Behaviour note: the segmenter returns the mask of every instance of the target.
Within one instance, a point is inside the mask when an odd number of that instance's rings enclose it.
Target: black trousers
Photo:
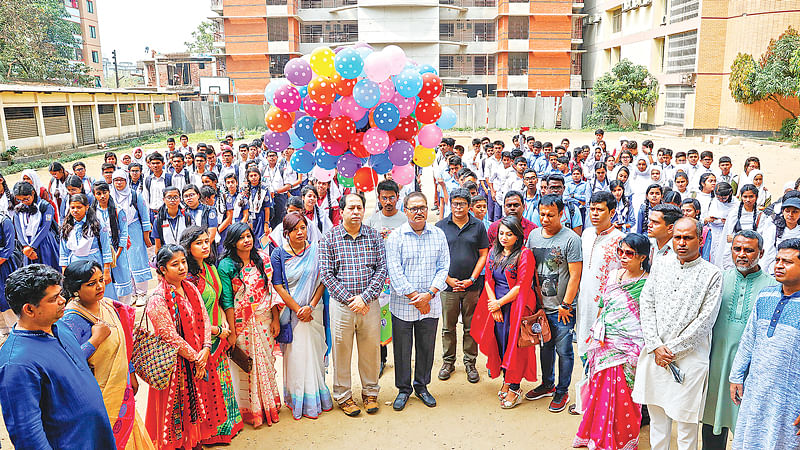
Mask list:
[[[286,192],[285,193],[277,194],[273,197],[273,205],[272,210],[270,214],[270,222],[269,226],[274,229],[278,224],[282,223],[283,219],[286,214],[286,210],[288,199]]]
[[[418,392],[427,390],[427,385],[430,384],[437,336],[438,318],[426,318],[415,321],[404,321],[392,315],[392,338],[394,354],[395,374],[395,385],[401,393],[412,394],[411,365],[412,346],[415,351],[415,361],[413,390]]]
[[[727,444],[729,428],[723,427],[720,435],[715,435],[713,429],[713,425],[703,424],[702,427],[702,450],[724,450],[727,448]]]

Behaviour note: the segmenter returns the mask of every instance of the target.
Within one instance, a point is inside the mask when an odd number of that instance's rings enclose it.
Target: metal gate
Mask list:
[[[684,126],[685,108],[685,98],[687,94],[694,93],[694,88],[690,86],[676,85],[668,85],[665,90],[666,94],[665,115],[664,122],[668,125]]]
[[[77,135],[78,146],[90,145],[96,143],[93,125],[92,107],[88,105],[83,105],[81,106],[74,106],[76,137]]]

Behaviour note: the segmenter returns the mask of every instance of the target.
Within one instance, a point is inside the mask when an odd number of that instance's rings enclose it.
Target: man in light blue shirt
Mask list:
[[[450,265],[449,249],[446,237],[442,230],[426,223],[428,209],[426,196],[420,192],[411,192],[404,200],[404,211],[409,221],[393,231],[386,241],[387,265],[390,281],[390,309],[392,316],[393,344],[395,359],[395,384],[399,391],[392,407],[399,412],[404,408],[412,392],[411,367],[411,355],[412,347],[416,348],[413,388],[416,396],[428,407],[436,407],[436,401],[426,387],[430,383],[434,356],[438,323],[442,308],[439,292],[446,288],[446,279]]]

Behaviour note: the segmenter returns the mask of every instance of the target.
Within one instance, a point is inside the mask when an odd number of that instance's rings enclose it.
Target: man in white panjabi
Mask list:
[[[647,405],[650,416],[650,441],[653,450],[666,450],[670,448],[671,427],[673,421],[678,422],[678,449],[696,449],[698,444],[698,425],[702,414],[708,380],[711,334],[720,306],[722,287],[721,269],[701,258],[699,250],[702,224],[691,218],[682,218],[674,224],[673,242],[676,258],[663,259],[658,266],[654,266],[640,296],[640,315],[646,348],[640,354],[633,391],[633,401]],[[684,376],[682,383],[677,382],[673,371],[676,367]]]

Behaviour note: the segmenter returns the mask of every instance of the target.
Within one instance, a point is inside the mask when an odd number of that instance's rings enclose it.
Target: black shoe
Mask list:
[[[379,378],[382,377],[384,371],[385,365],[386,364],[385,361],[381,361],[380,365]]]
[[[479,373],[475,367],[474,363],[465,363],[465,369],[467,374],[467,378],[470,383],[475,383],[479,382],[480,378]]]
[[[424,391],[419,391],[415,392],[416,397],[417,397],[427,406],[432,408],[436,406],[436,401],[434,397],[426,390]]]
[[[438,374],[438,378],[443,381],[448,380],[455,369],[453,364],[452,363],[444,362]]]
[[[400,392],[397,396],[393,403],[393,409],[396,411],[402,411],[406,405],[407,402],[411,394],[407,393]]]

